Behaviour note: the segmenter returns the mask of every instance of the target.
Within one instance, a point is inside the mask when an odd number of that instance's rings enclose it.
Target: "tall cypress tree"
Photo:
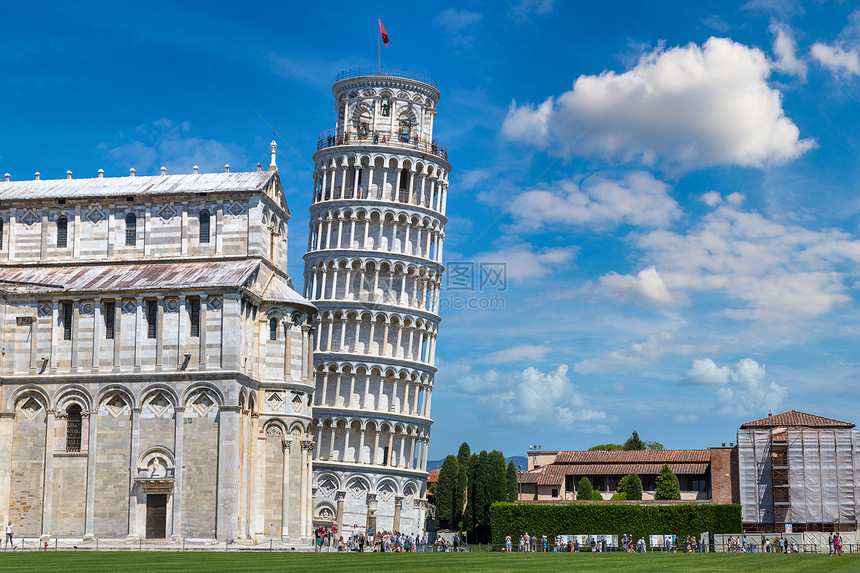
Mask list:
[[[507,496],[507,501],[512,503],[518,501],[518,476],[516,467],[512,459],[507,466],[506,474]]]
[[[459,465],[458,486],[458,493],[459,497],[455,510],[456,514],[454,520],[456,522],[463,521],[463,528],[468,529],[467,520],[465,513],[468,500],[469,474],[469,465],[471,458],[471,451],[468,442],[463,442],[460,447],[457,456]]]
[[[435,494],[436,508],[436,517],[438,524],[441,529],[449,529],[457,524],[453,523],[454,517],[454,512],[457,494],[457,485],[459,470],[459,465],[456,457],[452,455],[448,455],[445,459],[439,473]]]
[[[479,453],[475,470],[474,487],[474,504],[473,515],[475,532],[478,542],[486,542],[489,537],[488,508],[489,508],[491,471],[490,467],[489,454],[484,450]]]
[[[475,507],[476,479],[479,456],[476,454],[472,454],[469,460],[467,471],[467,504],[464,519],[465,523],[465,527],[472,541],[475,541],[475,533],[476,514]]]

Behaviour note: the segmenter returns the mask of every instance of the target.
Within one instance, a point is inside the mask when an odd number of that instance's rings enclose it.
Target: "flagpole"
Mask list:
[[[377,40],[378,62],[378,68],[381,68],[381,49],[380,42],[381,34],[381,30],[379,30],[379,28],[380,16],[378,12]]]

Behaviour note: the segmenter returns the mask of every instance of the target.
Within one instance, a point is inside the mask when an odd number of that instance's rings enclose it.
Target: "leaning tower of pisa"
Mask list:
[[[315,379],[314,519],[319,525],[337,523],[339,530],[358,528],[423,533],[426,501],[426,472],[438,315],[449,164],[445,146],[432,137],[439,92],[433,79],[404,70],[370,68],[342,71],[333,85],[336,115],[336,126],[320,136],[316,153],[308,251],[305,257],[305,294],[319,308],[314,357]]]

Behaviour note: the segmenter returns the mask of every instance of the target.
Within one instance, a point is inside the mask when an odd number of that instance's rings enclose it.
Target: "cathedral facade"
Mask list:
[[[295,291],[286,270],[288,209],[275,163],[275,142],[268,171],[241,173],[171,175],[107,178],[46,180],[0,181],[0,519],[13,522],[17,536],[117,539],[296,540],[310,537],[314,503],[312,496],[313,399],[312,330],[315,307]]]
[[[439,93],[432,79],[402,70],[371,68],[340,73],[333,86],[337,125],[320,136],[316,153],[308,248],[305,258],[305,295],[318,309],[314,357],[315,394],[314,511],[316,522],[370,531],[395,530],[418,535],[424,531],[426,508],[426,465],[431,422],[430,410],[434,376],[435,343],[439,325],[439,296],[443,270],[442,259],[449,166],[446,147],[432,136]]]

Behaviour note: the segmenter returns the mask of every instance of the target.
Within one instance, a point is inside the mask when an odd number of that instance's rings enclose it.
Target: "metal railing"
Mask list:
[[[435,80],[425,74],[403,69],[380,67],[374,67],[364,67],[352,68],[339,72],[336,77],[335,82],[350,78],[368,76],[383,76],[404,78],[421,82],[435,88],[437,87]]]
[[[347,145],[369,145],[395,147],[405,150],[415,150],[439,157],[446,161],[448,157],[447,148],[444,143],[437,139],[433,139],[429,141],[421,139],[417,136],[397,136],[391,137],[387,134],[371,133],[363,134],[353,131],[341,132],[331,129],[320,134],[317,147],[317,151],[331,147]]]

